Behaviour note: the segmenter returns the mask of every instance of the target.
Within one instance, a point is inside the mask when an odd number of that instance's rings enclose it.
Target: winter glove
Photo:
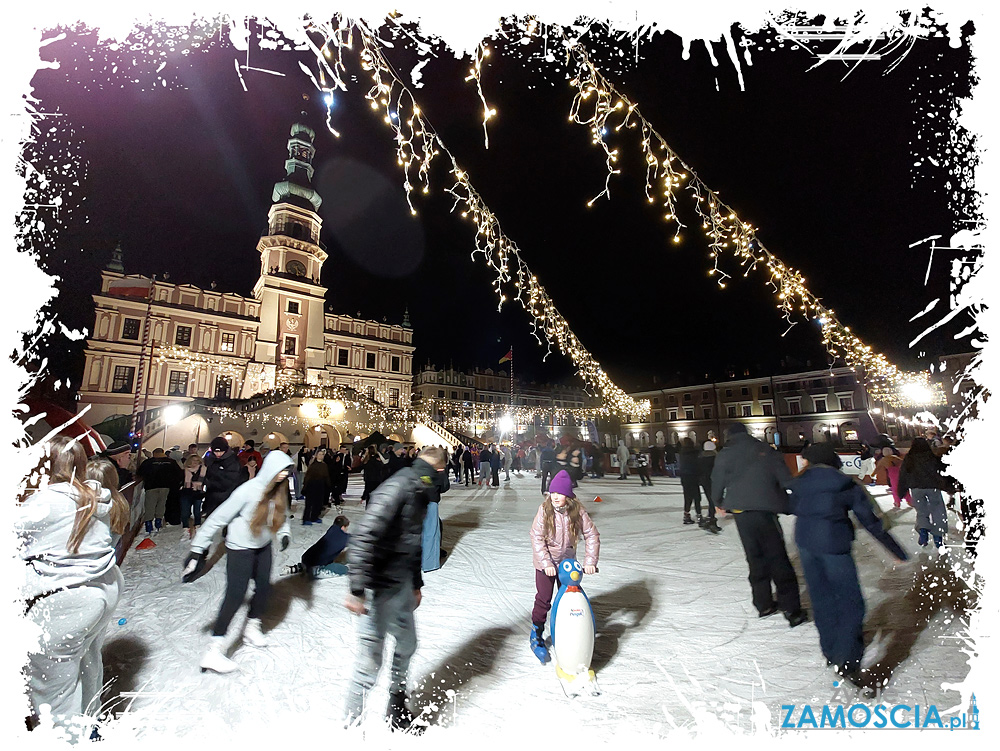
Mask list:
[[[198,552],[192,551],[186,558],[183,571],[182,582],[189,583],[197,577],[205,567],[207,554],[206,552]]]
[[[285,535],[279,535],[280,551],[285,551],[288,547],[290,543],[290,535],[285,534]]]

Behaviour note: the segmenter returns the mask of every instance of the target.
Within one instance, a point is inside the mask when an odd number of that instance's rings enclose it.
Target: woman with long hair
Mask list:
[[[212,632],[211,642],[200,663],[202,672],[209,670],[225,674],[239,667],[225,655],[227,630],[242,602],[252,578],[255,586],[242,639],[251,646],[266,647],[267,640],[262,631],[261,617],[265,611],[270,590],[270,575],[272,564],[272,540],[277,536],[283,551],[291,541],[287,513],[288,494],[287,479],[293,464],[291,457],[279,450],[268,453],[258,474],[251,480],[239,486],[226,501],[205,520],[191,544],[191,552],[185,562],[183,582],[190,582],[202,571],[211,542],[216,532],[227,526],[226,544],[227,552],[225,595]]]
[[[332,487],[330,470],[326,458],[327,449],[321,446],[315,452],[309,463],[303,482],[303,491],[305,498],[302,524],[308,526],[314,523],[322,523],[320,515],[329,496]]]
[[[105,635],[124,583],[116,561],[112,538],[112,519],[116,534],[123,533],[129,517],[127,501],[118,493],[116,497],[98,481],[87,479],[87,456],[78,441],[59,436],[49,442],[45,458],[47,483],[17,507],[15,524],[21,543],[19,554],[26,567],[22,588],[26,617],[39,627],[40,639],[30,653],[27,670],[28,692],[32,710],[31,722],[37,724],[41,707],[47,704],[54,725],[82,737],[91,736],[104,682],[102,652]],[[108,463],[113,485],[117,490],[117,471]]]

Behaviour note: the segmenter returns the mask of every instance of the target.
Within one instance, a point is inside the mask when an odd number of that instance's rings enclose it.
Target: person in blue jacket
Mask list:
[[[789,484],[791,512],[796,516],[795,539],[813,608],[813,618],[819,634],[821,649],[827,661],[840,675],[859,687],[865,687],[860,664],[864,649],[863,628],[865,605],[851,549],[855,534],[849,511],[897,561],[907,560],[907,554],[884,527],[871,497],[859,483],[841,471],[841,460],[830,442],[810,444],[802,453],[807,468]]]
[[[346,566],[335,561],[349,544],[350,536],[347,530],[350,523],[346,516],[338,515],[334,520],[332,525],[321,538],[303,553],[300,562],[286,566],[282,570],[282,575],[297,574],[303,574],[310,580],[325,578],[336,575],[345,575],[348,571]]]

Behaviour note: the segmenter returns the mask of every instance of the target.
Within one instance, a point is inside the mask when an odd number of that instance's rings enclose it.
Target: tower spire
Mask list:
[[[115,248],[112,252],[112,257],[104,269],[120,273],[124,273],[123,258],[123,252],[120,240],[116,244]]]
[[[285,162],[286,176],[284,180],[275,184],[272,194],[272,202],[277,203],[284,202],[317,212],[323,200],[312,186],[311,182],[314,172],[312,161],[315,154],[314,140],[316,135],[312,129],[301,123],[295,123],[290,130],[290,137],[287,143],[288,149],[288,158]]]
[[[410,318],[409,314],[408,305],[404,309],[404,315],[402,325],[405,328],[411,328]]]

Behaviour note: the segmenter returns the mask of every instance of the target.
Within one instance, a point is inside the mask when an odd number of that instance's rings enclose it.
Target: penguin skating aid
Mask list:
[[[593,652],[596,629],[596,623],[588,597],[580,585],[583,575],[583,568],[576,559],[565,559],[556,567],[560,586],[553,604],[551,620],[551,639],[557,676],[567,697],[585,693],[596,696],[600,694],[594,671],[590,669]]]

